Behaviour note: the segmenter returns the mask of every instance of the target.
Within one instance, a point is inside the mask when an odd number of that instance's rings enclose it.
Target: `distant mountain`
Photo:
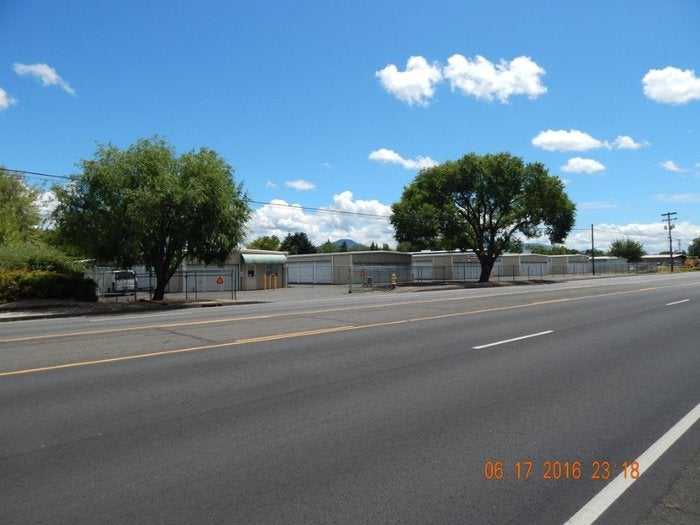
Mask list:
[[[339,247],[344,243],[346,243],[348,249],[350,250],[354,248],[361,247],[365,246],[351,239],[339,239],[335,241],[332,242],[335,246]]]

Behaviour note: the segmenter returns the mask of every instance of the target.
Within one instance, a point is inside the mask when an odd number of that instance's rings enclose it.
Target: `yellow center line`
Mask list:
[[[67,332],[51,333],[39,335],[23,336],[0,339],[0,344],[35,341],[84,336],[90,336],[139,331],[176,328],[186,326],[201,326],[230,323],[242,321],[274,319],[288,317],[294,317],[339,312],[388,308],[444,302],[467,301],[486,298],[495,298],[518,295],[521,293],[508,293],[495,295],[491,294],[430,299],[413,301],[406,301],[368,305],[361,305],[326,309],[304,310],[296,312],[287,312],[223,318],[194,321],[183,321],[167,323],[153,324]],[[537,290],[537,292],[565,292],[570,290]],[[616,292],[593,295],[602,297],[616,294]],[[648,290],[648,287],[624,292],[634,292]],[[655,288],[663,288],[667,286],[658,286]]]
[[[0,377],[13,376],[71,368],[113,363],[148,358],[203,351],[250,344],[311,336],[368,329],[409,323],[422,322],[448,318],[527,308],[537,306],[579,301],[604,296],[610,296],[653,291],[658,288],[644,288],[640,289],[591,295],[571,298],[564,298],[526,303],[515,305],[487,308],[397,320],[355,325],[346,325],[320,329],[269,335],[236,340],[214,344],[168,350],[115,357],[66,363],[33,368],[0,372]]]

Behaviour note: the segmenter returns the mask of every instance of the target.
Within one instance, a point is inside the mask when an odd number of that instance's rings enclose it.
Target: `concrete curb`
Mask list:
[[[235,301],[225,302],[212,301],[171,305],[165,305],[161,308],[127,309],[115,311],[83,311],[30,314],[10,317],[0,317],[0,323],[5,322],[32,320],[75,317],[102,316],[145,313],[154,312],[161,312],[169,310],[176,310],[198,308],[204,308],[224,306],[232,306],[264,303],[266,301],[259,301],[250,300],[246,301]]]

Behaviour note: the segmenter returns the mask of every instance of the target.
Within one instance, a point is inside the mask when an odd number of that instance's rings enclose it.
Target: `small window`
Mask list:
[[[253,278],[255,277],[255,270],[254,268],[252,269],[248,269],[248,277]]]

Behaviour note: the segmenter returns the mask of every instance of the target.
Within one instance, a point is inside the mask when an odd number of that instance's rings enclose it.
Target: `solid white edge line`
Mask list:
[[[691,300],[689,299],[683,299],[685,300],[681,300],[673,302],[667,303],[666,306],[671,306],[688,302]]]
[[[531,338],[550,334],[554,332],[553,330],[549,330],[541,332],[518,337],[499,341],[487,344],[473,347],[474,350],[478,350],[495,346],[499,345]]]
[[[624,472],[620,473],[616,478],[607,485],[564,524],[567,525],[588,525],[593,523],[636,481],[688,430],[700,419],[700,402],[687,414],[654,443],[636,460],[639,465],[639,477],[635,479],[629,476],[625,479]]]

